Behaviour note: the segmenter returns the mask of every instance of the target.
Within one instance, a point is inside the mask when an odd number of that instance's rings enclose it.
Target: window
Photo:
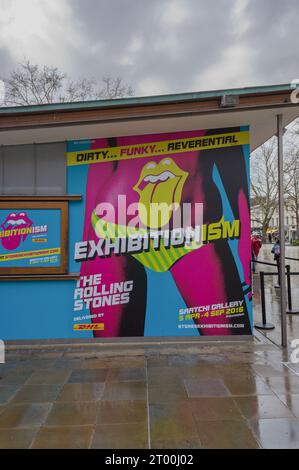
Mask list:
[[[0,194],[5,195],[38,195],[62,195],[66,194],[66,156],[65,158],[66,147],[64,142],[60,143],[32,144],[28,145],[6,146],[0,147]]]

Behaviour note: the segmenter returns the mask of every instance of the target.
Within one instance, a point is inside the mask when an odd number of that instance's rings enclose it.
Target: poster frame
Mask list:
[[[22,197],[17,201],[12,201],[8,202],[0,201],[0,209],[9,209],[13,210],[26,209],[58,209],[61,211],[60,220],[60,266],[50,267],[0,267],[0,275],[9,275],[22,274],[26,275],[39,274],[66,274],[68,269],[68,201],[30,201],[26,200],[22,201]]]

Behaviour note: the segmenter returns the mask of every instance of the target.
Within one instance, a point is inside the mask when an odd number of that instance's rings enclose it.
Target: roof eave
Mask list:
[[[30,114],[57,113],[68,111],[79,111],[99,109],[119,108],[169,104],[173,104],[196,101],[206,101],[216,99],[226,95],[239,95],[243,97],[252,96],[261,96],[279,93],[288,94],[292,89],[292,84],[280,84],[276,85],[216,90],[200,92],[195,92],[178,94],[160,95],[140,97],[121,98],[115,99],[66,103],[55,103],[39,105],[22,106],[6,107],[0,108],[0,116],[6,116]]]

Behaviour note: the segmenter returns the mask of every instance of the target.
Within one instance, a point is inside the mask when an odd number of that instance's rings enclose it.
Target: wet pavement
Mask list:
[[[275,287],[278,283],[278,275],[265,275],[265,292],[266,306],[267,322],[271,323],[275,325],[275,329],[271,330],[260,330],[263,334],[277,345],[281,345],[280,295],[280,289]],[[288,340],[289,344],[293,339],[299,339],[299,275],[291,276],[292,310],[297,312],[297,314],[287,314],[287,324]],[[253,296],[254,318],[255,322],[262,322],[260,291],[260,279],[259,272],[261,271],[277,273],[277,267],[258,264],[256,266],[257,273],[253,277]],[[271,254],[271,249],[272,245],[267,244],[262,247],[259,255],[258,260],[274,263],[273,258],[273,254]],[[299,247],[286,246],[286,256],[292,258],[299,258]],[[290,265],[291,272],[299,272],[299,261],[295,261],[286,259],[286,264]]]
[[[271,448],[299,448],[299,366],[290,364],[288,354],[259,334],[251,341],[218,342],[214,341],[160,344],[77,346],[71,349],[53,346],[47,350],[8,350],[6,358],[6,364],[0,366],[0,448],[51,448],[156,449]]]

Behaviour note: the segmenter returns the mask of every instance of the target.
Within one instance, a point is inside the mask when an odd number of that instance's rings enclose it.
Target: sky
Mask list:
[[[208,90],[291,82],[299,77],[299,51],[298,30],[299,0],[0,0],[0,76],[5,76],[25,58],[29,58],[32,63],[57,67],[68,74],[74,80],[86,77],[100,81],[103,76],[119,76],[134,89],[134,95],[140,96]]]

